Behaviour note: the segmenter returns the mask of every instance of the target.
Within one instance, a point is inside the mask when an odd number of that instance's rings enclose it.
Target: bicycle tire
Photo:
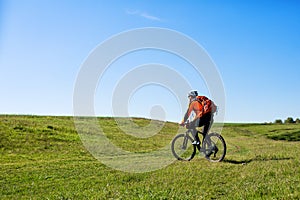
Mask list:
[[[196,152],[196,146],[194,145],[192,145],[193,140],[189,135],[183,134],[178,134],[172,141],[171,148],[172,150],[173,156],[179,160],[190,161],[195,156]],[[186,144],[183,143],[186,142]]]
[[[204,149],[205,157],[205,158],[211,162],[220,162],[225,158],[227,149],[225,140],[220,134],[216,133],[211,133],[205,137],[202,148]]]

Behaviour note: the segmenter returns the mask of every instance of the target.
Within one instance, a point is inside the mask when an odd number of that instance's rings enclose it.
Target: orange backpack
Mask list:
[[[215,113],[217,111],[217,107],[213,101],[208,98],[204,96],[197,96],[196,99],[203,107],[203,114],[210,113],[208,112]]]

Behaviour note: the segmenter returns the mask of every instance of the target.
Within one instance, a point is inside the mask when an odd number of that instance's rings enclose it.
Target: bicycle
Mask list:
[[[199,152],[203,154],[206,159],[212,162],[220,162],[225,158],[226,152],[226,143],[224,139],[220,134],[216,133],[210,133],[205,136],[207,137],[204,137],[202,132],[198,130],[197,129],[197,134],[201,134],[202,136],[202,143],[197,144],[193,145],[192,142],[194,141],[190,135],[192,135],[193,131],[193,129],[188,129],[185,133],[179,134],[172,140],[171,147],[173,155],[179,160],[182,160],[189,161],[193,159],[196,153],[197,148]]]

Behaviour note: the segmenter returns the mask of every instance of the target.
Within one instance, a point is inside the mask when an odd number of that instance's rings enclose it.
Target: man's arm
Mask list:
[[[187,110],[181,123],[182,125],[185,121],[186,123],[186,121],[189,117],[191,113],[193,110],[193,103],[195,102],[193,102],[189,104],[188,110]]]

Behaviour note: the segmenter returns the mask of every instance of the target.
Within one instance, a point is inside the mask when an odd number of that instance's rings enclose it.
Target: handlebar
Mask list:
[[[179,125],[184,127],[185,126],[186,126],[191,123],[187,122],[183,122],[185,123],[180,123]]]

